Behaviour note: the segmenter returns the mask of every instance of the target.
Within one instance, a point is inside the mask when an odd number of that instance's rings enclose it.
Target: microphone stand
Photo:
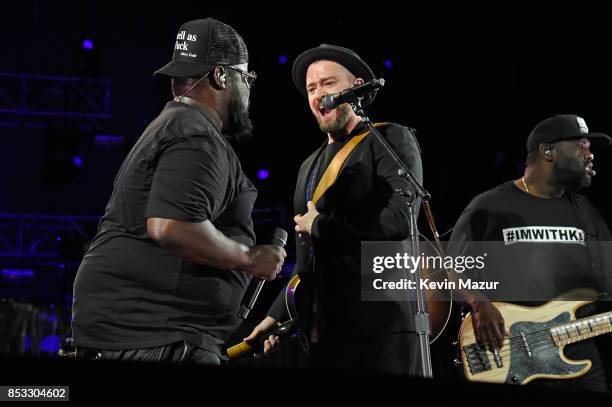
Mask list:
[[[424,295],[419,284],[421,277],[420,263],[418,264],[414,273],[411,273],[411,277],[415,282],[415,291],[417,302],[417,311],[415,315],[415,328],[419,338],[419,344],[421,360],[421,368],[422,376],[426,378],[432,378],[433,375],[429,339],[431,332],[431,325],[429,315],[426,309]],[[401,160],[397,154],[372,123],[361,106],[361,98],[356,102],[351,104],[354,111],[368,127],[395,162],[399,168],[398,175],[408,180],[414,187],[417,196],[424,201],[429,201],[432,197],[424,188],[416,178],[414,174]],[[404,199],[408,208],[407,220],[409,225],[410,234],[409,237],[413,257],[419,253],[419,235],[417,227],[415,208],[416,195],[410,190],[398,188],[394,192],[401,195]]]

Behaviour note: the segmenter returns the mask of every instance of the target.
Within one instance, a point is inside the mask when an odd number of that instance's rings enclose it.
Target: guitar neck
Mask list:
[[[550,333],[556,346],[562,346],[580,341],[604,334],[612,332],[612,311],[583,318],[556,326],[550,329]]]

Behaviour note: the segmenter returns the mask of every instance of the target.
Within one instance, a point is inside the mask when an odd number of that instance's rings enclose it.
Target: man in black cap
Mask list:
[[[326,110],[321,105],[323,96],[336,93],[374,79],[374,72],[354,51],[338,46],[324,44],[299,54],[293,65],[293,79],[297,88],[308,100],[309,107],[325,137],[324,143],[304,161],[299,171],[294,198],[297,260],[294,273],[299,273],[303,284],[315,288],[310,294],[312,304],[305,308],[315,315],[300,315],[301,320],[312,320],[306,332],[313,344],[313,360],[315,365],[350,371],[408,374],[414,374],[416,344],[413,332],[414,311],[409,301],[367,302],[361,300],[361,241],[401,241],[409,237],[408,208],[405,201],[395,190],[412,188],[408,181],[398,175],[395,163],[349,104],[343,104],[332,110]],[[422,180],[422,169],[419,148],[412,130],[394,123],[385,123],[377,126],[405,164]],[[266,318],[254,331],[248,339],[286,319],[283,292]],[[370,94],[361,102],[366,106],[372,102],[376,94]],[[267,351],[276,340],[272,336],[264,346]],[[336,176],[330,177],[335,169],[339,170]]]
[[[170,76],[175,97],[149,125],[131,150],[116,178],[113,192],[94,238],[79,268],[74,285],[73,336],[78,355],[104,359],[157,361],[187,361],[206,364],[220,364],[222,359],[221,346],[239,324],[237,314],[240,300],[252,276],[272,280],[280,270],[285,254],[284,249],[273,246],[256,246],[251,214],[257,191],[243,171],[230,142],[237,142],[249,135],[251,128],[248,112],[250,90],[256,75],[247,71],[248,55],[245,43],[234,28],[208,17],[182,24],[177,35],[172,61],[154,73]]]
[[[449,255],[482,255],[483,247],[480,242],[501,242],[487,246],[486,268],[480,276],[487,281],[501,279],[500,288],[487,297],[474,291],[460,291],[460,300],[470,311],[476,339],[491,349],[499,349],[509,332],[499,311],[489,303],[491,299],[537,306],[578,288],[590,288],[609,300],[612,293],[612,259],[609,246],[612,236],[601,215],[584,196],[575,192],[590,186],[594,174],[592,149],[609,145],[611,140],[606,134],[590,133],[583,118],[570,114],[562,114],[542,120],[528,136],[526,168],[523,177],[500,185],[475,197],[463,212],[455,225],[450,241]],[[541,383],[563,383],[571,387],[604,392],[607,387],[599,353],[591,340],[568,346],[564,353],[573,360],[592,359],[593,365],[587,375],[571,380],[545,381]],[[595,313],[595,307],[583,307],[578,317]]]

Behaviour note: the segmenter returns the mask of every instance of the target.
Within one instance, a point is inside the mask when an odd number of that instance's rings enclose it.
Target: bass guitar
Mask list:
[[[612,311],[579,319],[575,319],[575,310],[594,301],[589,299],[574,301],[554,300],[537,307],[529,307],[501,302],[491,302],[501,314],[510,333],[505,339],[502,346],[494,351],[476,341],[470,314],[466,315],[460,329],[459,342],[465,377],[471,381],[502,383],[525,384],[536,379],[569,379],[584,375],[592,366],[591,360],[569,360],[562,351],[566,345],[612,332]]]

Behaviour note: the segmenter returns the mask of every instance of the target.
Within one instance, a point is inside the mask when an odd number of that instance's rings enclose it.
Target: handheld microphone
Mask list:
[[[265,280],[259,279],[253,279],[246,291],[241,304],[237,315],[242,319],[246,319],[253,307],[263,287]],[[283,228],[276,228],[272,236],[271,244],[278,247],[285,247],[288,235],[288,234]]]
[[[384,78],[378,78],[354,87],[335,94],[326,95],[322,98],[321,105],[322,109],[331,110],[336,108],[343,103],[354,103],[365,97],[369,94],[384,86],[385,82]]]

